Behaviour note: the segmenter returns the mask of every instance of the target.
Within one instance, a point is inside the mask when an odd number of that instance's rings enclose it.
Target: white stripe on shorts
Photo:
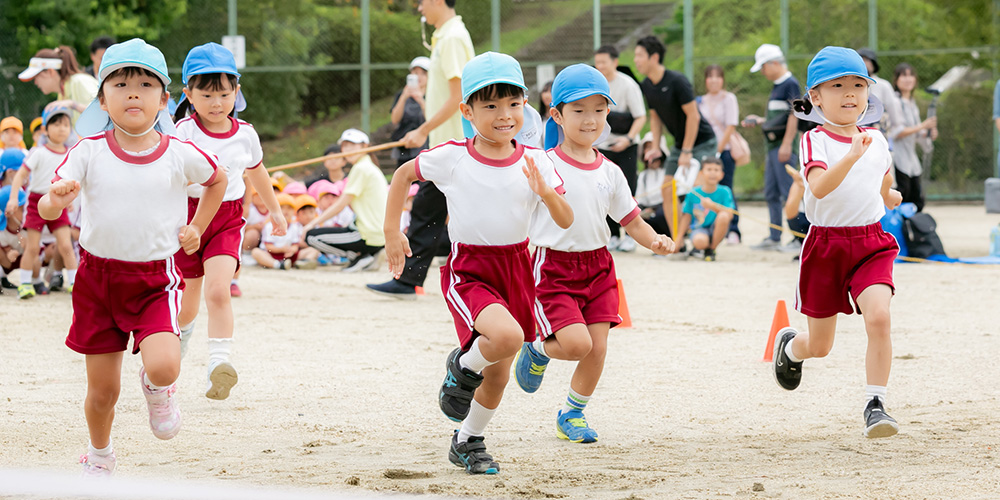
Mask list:
[[[454,272],[453,267],[449,265],[449,287],[446,298],[458,312],[467,325],[470,331],[474,329],[474,323],[471,312],[467,306],[463,301],[454,286],[461,281]],[[453,263],[458,255],[458,243],[453,241],[449,263]]]

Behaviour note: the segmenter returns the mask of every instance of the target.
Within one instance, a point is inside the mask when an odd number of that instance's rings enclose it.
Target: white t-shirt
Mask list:
[[[665,176],[665,170],[662,168],[653,169],[647,168],[637,174],[637,186],[635,198],[643,207],[654,207],[663,203],[662,188]]]
[[[460,141],[450,141],[423,152],[416,159],[416,173],[419,179],[432,181],[446,197],[449,216],[448,230],[451,241],[465,244],[498,246],[519,243],[527,239],[532,216],[541,199],[530,187],[522,169],[526,165],[525,156],[531,156],[546,183],[560,193],[564,193],[562,182],[544,151],[515,143],[515,152],[507,159],[495,160],[484,157],[473,146],[474,138]]]
[[[63,161],[66,156],[66,150],[61,153],[54,151],[48,147],[48,144],[43,146],[33,149],[30,155],[25,159],[24,164],[30,172],[29,181],[27,187],[29,192],[43,195],[48,193],[50,187],[55,174],[56,169]]]
[[[71,148],[56,172],[56,179],[73,179],[81,184],[81,209],[84,214],[79,244],[89,253],[103,258],[135,262],[165,260],[180,250],[179,229],[187,223],[187,185],[191,182],[206,185],[214,181],[218,168],[212,156],[191,143],[162,134],[159,143],[149,154],[134,155],[121,149],[114,137],[113,130],[84,139]]]
[[[532,245],[568,252],[581,252],[607,247],[611,234],[605,218],[609,216],[622,225],[626,225],[639,215],[639,208],[632,196],[630,188],[621,169],[598,152],[595,161],[589,164],[580,163],[564,153],[559,146],[547,152],[564,184],[566,191],[565,198],[573,210],[574,220],[570,228],[562,229],[554,222],[545,204],[538,204],[533,217],[530,236]]]
[[[288,224],[286,234],[282,236],[277,236],[272,234],[273,228],[273,224],[269,222],[263,227],[260,246],[266,250],[265,243],[273,245],[277,247],[283,247],[299,243],[301,239],[303,226],[297,222],[291,222]]]
[[[269,219],[269,213],[264,213],[260,212],[254,204],[250,203],[249,213],[247,217],[247,225],[255,225],[265,221]]]
[[[229,132],[220,134],[211,132],[205,128],[196,115],[191,115],[178,121],[175,126],[177,130],[176,137],[193,143],[203,150],[215,155],[218,165],[225,168],[228,180],[227,190],[223,201],[233,201],[243,199],[245,192],[245,185],[242,179],[245,170],[261,167],[263,154],[258,135],[249,123],[230,117],[232,127]],[[188,190],[189,197],[201,198],[204,188],[199,185],[191,185]]]
[[[882,181],[893,164],[885,136],[875,128],[865,127],[859,129],[867,132],[874,140],[866,152],[850,170],[840,185],[822,199],[817,199],[812,193],[807,180],[808,170],[813,167],[826,169],[844,158],[851,149],[851,138],[835,134],[820,126],[804,134],[800,143],[801,172],[805,182],[804,200],[806,217],[813,225],[831,227],[867,226],[879,221],[885,215],[885,208],[881,193]]]

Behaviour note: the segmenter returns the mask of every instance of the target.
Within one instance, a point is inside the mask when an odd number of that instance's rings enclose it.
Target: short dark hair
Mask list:
[[[659,55],[659,63],[663,65],[663,61],[666,49],[663,43],[656,37],[652,35],[644,37],[637,41],[636,45],[644,48],[649,55],[650,56],[654,55]]]
[[[90,45],[89,49],[90,53],[94,53],[98,50],[102,49],[106,49],[110,47],[116,43],[116,41],[113,37],[105,35],[95,38]]]
[[[595,55],[600,54],[606,54],[612,59],[619,59],[619,51],[614,46],[610,45],[604,45],[595,50]]]
[[[450,8],[455,8],[456,0],[445,0],[445,4]]]
[[[706,79],[714,74],[716,74],[725,80],[725,74],[724,70],[722,66],[717,64],[713,64],[706,67],[704,71],[704,76]]]
[[[324,150],[323,156],[324,156],[341,152],[341,148],[339,144],[338,143],[334,143],[330,145]]]
[[[50,118],[46,125],[46,129],[50,125],[54,124],[59,122],[66,121],[71,123],[71,117],[66,113],[58,113]]]
[[[467,100],[467,104],[472,104],[473,102],[507,98],[512,97],[524,96],[525,92],[523,88],[515,85],[504,83],[498,83],[489,85],[478,90],[471,94]]]
[[[159,76],[145,68],[136,66],[127,66],[115,70],[102,80],[97,95],[99,102],[103,102],[104,96],[103,85],[108,79],[120,76],[124,78],[129,78],[137,76],[144,76],[152,78],[161,83],[162,94],[166,95],[167,91],[166,86],[163,86],[162,81]]]
[[[711,164],[719,165],[721,169],[723,165],[722,160],[713,155],[709,155],[702,158],[701,160],[702,168],[706,165]]]

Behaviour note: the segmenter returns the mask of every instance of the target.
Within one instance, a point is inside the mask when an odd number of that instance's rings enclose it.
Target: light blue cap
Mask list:
[[[584,64],[574,64],[560,71],[553,81],[551,89],[552,99],[550,107],[554,108],[560,104],[574,102],[593,95],[600,95],[606,98],[611,104],[616,104],[610,95],[610,86],[604,75],[594,67]],[[554,148],[563,142],[564,136],[562,129],[554,119],[550,119],[546,124],[545,137],[545,149]],[[610,127],[606,122],[602,133],[594,145],[604,142],[610,136]]]
[[[807,89],[812,89],[825,82],[845,76],[858,76],[867,80],[872,84],[876,84],[875,80],[868,75],[867,67],[862,58],[854,49],[842,47],[828,46],[821,49],[814,57],[807,68]]]
[[[462,73],[462,102],[467,103],[470,96],[477,91],[494,84],[509,84],[522,88],[526,93],[528,89],[524,83],[523,74],[519,63],[511,56],[495,52],[486,52],[470,60],[465,66]]]
[[[171,81],[168,75],[165,59],[160,50],[141,39],[136,38],[109,47],[104,54],[98,75],[99,85],[103,85],[104,80],[116,70],[127,67],[139,67],[150,71],[160,79],[165,88]],[[76,121],[76,131],[82,137],[88,137],[115,128],[107,112],[101,109],[99,101],[96,97]],[[175,134],[175,129],[166,110],[161,110],[158,115],[156,123],[154,127],[157,131],[171,135]]]
[[[0,207],[5,207],[9,201],[11,193],[12,186],[8,185],[0,189]],[[26,190],[18,190],[17,196],[18,198],[18,205],[23,206],[27,204],[28,196]],[[0,210],[0,231],[6,230],[7,222],[7,218],[4,210]]]
[[[51,110],[44,110],[42,114],[42,125],[47,126],[49,122],[53,117],[61,114],[69,116],[72,118],[71,110],[69,108],[62,106],[52,108]]]
[[[218,43],[210,42],[191,49],[185,59],[182,69],[182,83],[187,86],[190,76],[194,75],[224,73],[236,76],[238,80],[241,76],[237,69],[235,58],[231,51]],[[236,95],[235,111],[240,112],[246,109],[246,101],[241,90]],[[182,95],[180,102],[186,101],[186,95]]]

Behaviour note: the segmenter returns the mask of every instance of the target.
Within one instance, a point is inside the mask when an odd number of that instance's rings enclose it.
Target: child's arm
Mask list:
[[[53,220],[59,217],[64,209],[72,203],[79,193],[81,188],[79,182],[69,179],[61,179],[51,184],[48,194],[44,195],[39,201],[38,206],[39,215],[44,219],[49,220]],[[12,198],[17,195],[15,193]]]
[[[185,253],[189,255],[197,251],[200,246],[200,237],[211,222],[222,203],[226,190],[228,182],[225,172],[219,169],[205,189],[190,224],[183,226],[178,234],[178,238]]]
[[[868,133],[860,133],[853,136],[851,148],[847,155],[827,169],[817,168],[809,168],[806,174],[810,190],[817,199],[823,198],[839,186],[854,165],[863,155],[872,143],[873,139]]]
[[[657,254],[666,255],[674,252],[675,244],[671,239],[664,235],[656,233],[654,229],[645,221],[640,217],[636,216],[629,222],[624,227],[628,235],[632,237],[636,242]]]
[[[259,194],[261,198],[268,210],[270,218],[272,222],[272,234],[279,236],[285,235],[287,230],[287,222],[282,213],[270,182],[270,178],[263,164],[247,171],[247,177],[254,188]]]
[[[396,279],[401,276],[405,266],[405,257],[412,256],[407,237],[400,231],[400,222],[404,204],[411,184],[417,179],[416,168],[416,160],[410,160],[399,167],[395,172],[390,183],[385,214],[384,231],[386,241],[385,245],[386,259],[390,271]]]
[[[5,208],[5,214],[8,216],[12,215],[14,210],[18,207],[18,198],[17,194],[30,174],[26,166],[22,165],[15,174],[11,184],[11,196]]]
[[[526,165],[521,169],[528,179],[531,189],[540,196],[548,209],[552,218],[560,228],[566,229],[571,226],[574,218],[572,210],[569,204],[564,198],[545,182],[534,161],[531,157],[525,155]]]
[[[897,190],[891,188],[893,181],[891,174],[887,171],[883,178],[882,184],[880,192],[883,199],[884,203],[889,209],[893,209],[900,205],[902,201],[901,193]]]
[[[301,237],[305,238],[305,233],[319,226],[326,221],[336,216],[348,206],[352,203],[355,198],[354,194],[347,194],[345,193],[338,197],[334,204],[329,207],[318,216],[303,227],[302,232],[303,236]]]
[[[784,209],[786,219],[793,219],[797,217],[799,212],[799,208],[804,192],[805,188],[802,177],[797,170],[786,164],[785,169],[793,179],[793,183],[790,188]]]

